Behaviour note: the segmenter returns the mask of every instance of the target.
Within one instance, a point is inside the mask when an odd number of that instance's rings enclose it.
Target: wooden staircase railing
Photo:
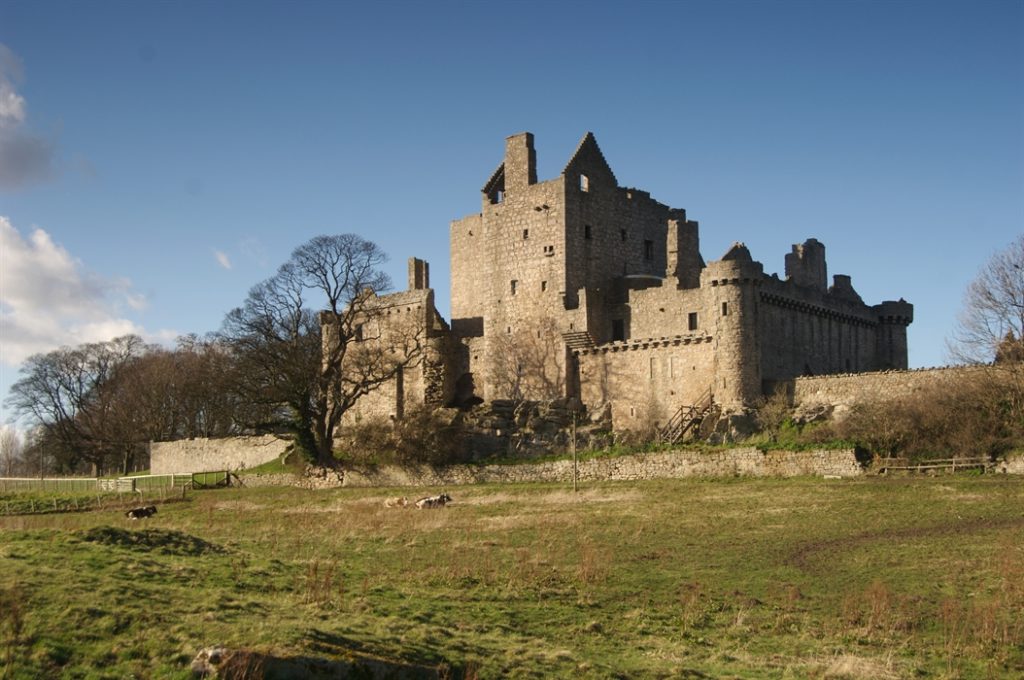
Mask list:
[[[669,421],[659,432],[659,442],[672,444],[677,443],[690,431],[699,425],[712,409],[714,405],[713,396],[709,387],[701,396],[694,405],[682,405]]]

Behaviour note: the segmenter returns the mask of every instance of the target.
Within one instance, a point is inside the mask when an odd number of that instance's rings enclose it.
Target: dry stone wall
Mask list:
[[[1008,455],[997,468],[997,471],[1008,474],[1013,474],[1024,475],[1024,451],[1019,451]]]
[[[582,482],[651,480],[665,478],[750,476],[755,477],[788,477],[799,476],[856,477],[865,474],[853,450],[777,451],[763,452],[755,448],[741,448],[715,452],[677,451],[585,460],[578,463],[578,478]],[[571,459],[539,463],[503,465],[462,465],[442,466],[422,465],[349,467],[344,470],[342,479],[315,479],[309,482],[303,481],[295,485],[318,489],[333,486],[358,487],[447,487],[459,485],[572,481],[573,465]],[[282,474],[243,477],[248,486],[288,484]]]
[[[232,471],[254,467],[273,460],[282,455],[291,442],[269,435],[248,437],[234,437],[215,439],[200,438],[167,442],[154,442],[150,443],[151,474],[186,473],[225,470]]]
[[[953,385],[984,370],[986,367],[947,367],[941,368],[834,375],[795,378],[792,382],[792,401],[796,406],[829,405],[840,411],[860,402],[897,399],[911,395],[921,390],[944,384]]]

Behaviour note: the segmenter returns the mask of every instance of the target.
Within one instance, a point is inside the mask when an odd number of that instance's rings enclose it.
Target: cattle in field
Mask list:
[[[389,508],[400,507],[406,507],[411,503],[407,497],[392,497],[384,500],[384,506]]]
[[[133,508],[126,512],[126,517],[132,520],[147,518],[157,513],[157,508],[151,505],[149,506]]]
[[[441,508],[452,501],[451,497],[445,493],[435,496],[427,497],[417,500],[415,504],[418,509],[433,508]]]

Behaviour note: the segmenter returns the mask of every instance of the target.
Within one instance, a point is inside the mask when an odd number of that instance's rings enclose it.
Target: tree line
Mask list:
[[[273,432],[291,438],[309,460],[327,461],[343,414],[362,396],[393,377],[399,369],[419,358],[420,340],[414,329],[400,338],[392,330],[386,342],[364,342],[375,338],[371,329],[382,329],[377,294],[390,288],[390,280],[381,268],[387,257],[375,244],[353,234],[319,236],[297,248],[273,276],[253,287],[242,304],[228,313],[219,331],[203,337],[191,335],[180,338],[172,349],[150,344],[133,335],[36,354],[25,361],[6,401],[15,413],[31,424],[28,440],[15,457],[6,456],[8,471],[78,473],[129,472],[144,464],[147,442]]]

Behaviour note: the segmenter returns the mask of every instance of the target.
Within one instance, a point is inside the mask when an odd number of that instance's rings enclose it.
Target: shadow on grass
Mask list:
[[[226,549],[194,536],[177,531],[160,529],[149,529],[133,531],[107,526],[99,526],[77,533],[84,541],[144,552],[155,551],[164,554],[182,556],[198,556],[206,554],[224,554]]]

